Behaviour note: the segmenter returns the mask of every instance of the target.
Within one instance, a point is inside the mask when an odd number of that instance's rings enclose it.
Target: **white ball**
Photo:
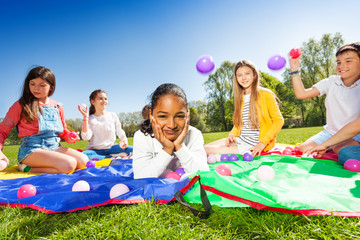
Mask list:
[[[257,171],[257,175],[259,179],[260,180],[262,181],[273,180],[275,173],[274,169],[270,166],[266,165],[263,165],[259,167]]]
[[[83,180],[79,180],[81,181],[77,181],[74,185],[73,184],[72,191],[90,191],[90,187],[89,183]]]
[[[83,103],[83,104],[80,105],[81,109],[84,111],[86,111],[87,107],[87,105]]]
[[[219,162],[221,161],[221,154],[215,154],[216,158],[216,161]]]
[[[6,161],[2,160],[0,160],[0,170],[4,170],[7,166],[7,165]]]
[[[213,163],[217,162],[217,157],[213,154],[209,154],[207,158],[207,162],[209,163]]]
[[[110,198],[112,199],[124,194],[130,191],[128,187],[124,184],[117,184],[113,186],[110,191]]]

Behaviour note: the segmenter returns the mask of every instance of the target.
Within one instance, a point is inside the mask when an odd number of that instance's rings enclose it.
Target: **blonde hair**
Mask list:
[[[251,87],[251,94],[249,106],[249,127],[252,129],[259,129],[259,120],[256,105],[260,106],[258,102],[258,95],[260,84],[260,76],[259,72],[255,68],[254,64],[246,60],[242,60],[237,63],[234,70],[233,86],[234,90],[234,107],[233,122],[234,126],[239,127],[243,126],[242,113],[241,107],[243,102],[243,98],[245,90],[243,88],[237,81],[236,72],[239,68],[244,67],[249,67],[253,72],[254,78]]]

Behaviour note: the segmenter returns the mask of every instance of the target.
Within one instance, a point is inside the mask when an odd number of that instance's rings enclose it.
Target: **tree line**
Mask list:
[[[214,73],[210,74],[204,85],[207,95],[205,101],[193,101],[189,102],[190,118],[190,124],[203,132],[230,131],[233,125],[232,115],[234,110],[233,87],[233,73],[236,62],[224,61],[221,65]],[[262,86],[270,89],[275,93],[279,100],[280,109],[285,121],[284,128],[317,126],[324,125],[326,121],[325,96],[304,100],[300,100],[295,97],[292,87],[292,81],[289,75],[289,69],[286,69],[283,74],[283,83],[270,74],[260,70],[260,81]],[[344,42],[341,33],[325,34],[318,41],[312,38],[302,44],[301,78],[306,89],[323,79],[336,74],[336,61],[335,52]],[[119,119],[125,132],[128,137],[132,137],[143,120],[141,111],[128,113],[118,113]],[[74,119],[65,120],[70,131],[80,132],[82,127],[82,118]],[[17,135],[16,127],[11,132],[5,144],[19,144],[20,140]]]

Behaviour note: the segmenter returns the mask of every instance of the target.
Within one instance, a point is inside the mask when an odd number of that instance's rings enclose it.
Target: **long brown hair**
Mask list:
[[[99,93],[103,93],[107,95],[108,94],[104,91],[100,89],[96,89],[98,90],[94,90],[90,95],[89,98],[90,104],[89,115],[94,114],[96,111],[95,107],[91,102],[91,101],[96,99],[96,98]]]
[[[50,84],[50,89],[48,95],[49,97],[53,94],[55,90],[56,82],[55,77],[52,71],[46,67],[38,66],[39,67],[32,68],[25,79],[23,86],[22,95],[19,100],[19,102],[22,108],[22,113],[21,111],[22,116],[28,121],[26,122],[31,122],[37,117],[37,113],[39,110],[41,114],[42,113],[41,109],[39,105],[38,99],[31,93],[29,85],[30,81],[37,78],[40,78],[46,81]]]
[[[251,129],[259,129],[259,121],[256,106],[257,104],[260,108],[258,101],[258,95],[260,83],[260,76],[253,63],[246,60],[242,60],[237,63],[234,70],[233,86],[234,90],[234,109],[233,120],[234,126],[239,127],[243,126],[242,113],[241,108],[243,100],[244,92],[245,91],[241,85],[237,82],[236,72],[239,68],[244,67],[249,67],[253,72],[254,78],[251,87],[251,94],[249,106],[249,121]]]

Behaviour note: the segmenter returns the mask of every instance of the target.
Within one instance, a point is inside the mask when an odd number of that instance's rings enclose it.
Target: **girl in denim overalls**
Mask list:
[[[24,82],[22,95],[20,99],[11,106],[3,121],[0,125],[0,149],[3,149],[3,144],[13,127],[17,125],[18,135],[22,138],[18,156],[18,164],[17,169],[20,171],[38,173],[70,173],[77,169],[86,168],[87,157],[83,154],[73,149],[64,147],[60,145],[60,137],[69,143],[74,143],[79,140],[79,137],[73,138],[69,135],[70,131],[66,127],[63,108],[61,104],[49,98],[53,93],[55,89],[55,77],[52,71],[44,67],[34,67],[28,74]],[[6,156],[0,150],[0,159],[9,162]]]

